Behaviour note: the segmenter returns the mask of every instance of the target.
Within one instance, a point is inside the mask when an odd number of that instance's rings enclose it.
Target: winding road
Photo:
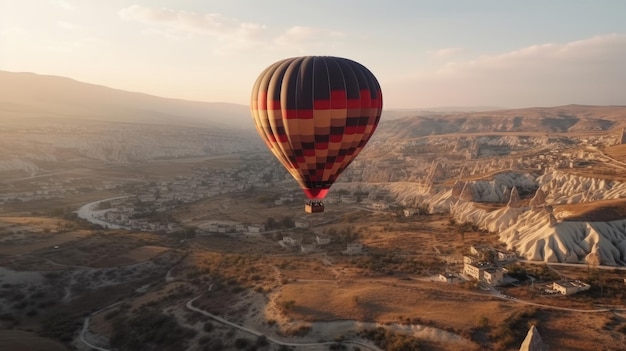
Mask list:
[[[113,224],[100,219],[95,215],[103,215],[111,209],[99,210],[95,210],[96,206],[102,202],[107,201],[125,198],[130,196],[120,196],[99,200],[81,206],[77,212],[78,217],[86,220],[91,223],[100,225],[106,228],[115,229],[131,229],[129,227]]]
[[[186,304],[186,308],[193,311],[200,313],[221,323],[238,329],[255,336],[265,336],[267,341],[278,345],[301,347],[310,346],[321,346],[337,344],[339,342],[333,341],[327,341],[307,343],[298,343],[282,341],[272,337],[270,337],[258,331],[236,324],[225,319],[193,306],[193,302],[201,296],[199,296],[189,300]],[[370,350],[379,351],[383,351],[382,349],[370,344],[358,341],[349,340],[340,341],[343,344],[350,344],[359,346]]]

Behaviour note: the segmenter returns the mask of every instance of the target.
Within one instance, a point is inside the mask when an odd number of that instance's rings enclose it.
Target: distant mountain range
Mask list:
[[[35,118],[58,119],[73,119],[94,121],[161,124],[174,124],[182,126],[192,126],[254,129],[248,106],[236,104],[199,102],[165,98],[145,94],[114,89],[103,86],[85,83],[64,77],[40,75],[32,73],[19,73],[0,71],[0,120]]]
[[[28,118],[71,119],[90,121],[160,124],[173,124],[181,126],[254,130],[248,106],[239,104],[202,102],[165,98],[134,92],[129,92],[77,81],[63,77],[0,71],[0,120],[23,120]],[[600,106],[569,105],[556,107],[537,107],[518,109],[501,109],[491,106],[436,107],[425,109],[390,109],[383,112],[382,121],[378,134],[400,139],[432,135],[455,133],[520,132],[565,132],[600,131],[626,126],[626,106]]]
[[[505,132],[572,133],[579,132],[606,131],[626,126],[626,106],[603,106],[568,105],[555,107],[539,107],[473,112],[429,113],[425,111],[415,111],[415,114],[386,121],[378,129],[375,137],[387,139],[392,138],[402,139],[420,137],[429,135]]]

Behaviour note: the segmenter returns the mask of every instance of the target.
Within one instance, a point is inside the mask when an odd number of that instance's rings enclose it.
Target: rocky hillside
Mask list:
[[[167,124],[221,128],[254,129],[248,107],[244,105],[187,101],[183,100],[163,98],[150,95],[119,90],[97,85],[80,82],[64,77],[39,75],[31,73],[19,73],[0,71],[0,121],[34,119],[53,120],[51,119],[134,123]]]
[[[434,193],[417,188],[413,190],[394,188],[396,195],[403,201],[429,203],[432,212],[450,212],[458,222],[470,222],[499,235],[502,242],[506,243],[507,247],[526,259],[553,262],[584,263],[610,265],[626,265],[626,222],[622,213],[617,210],[626,206],[626,183],[572,175],[555,170],[549,171],[534,180],[529,174],[507,173],[500,174],[491,181],[479,181],[459,182],[450,190]],[[561,211],[561,205],[588,201],[585,206],[591,209],[599,208],[604,204],[600,200],[610,200],[621,203],[602,209],[605,218],[595,216],[594,219],[568,218],[568,211]],[[517,189],[527,190],[537,188],[534,197],[524,201],[520,200]],[[484,202],[506,204],[495,210],[491,210],[477,205]],[[614,215],[610,219],[611,209]]]
[[[78,82],[67,78],[23,73],[0,72],[0,171],[21,171],[32,174],[40,170],[60,170],[59,162],[70,162],[76,165],[83,161],[100,161],[108,163],[125,163],[161,159],[172,159],[184,157],[198,157],[259,149],[263,145],[257,135],[247,106],[221,103],[208,103],[169,99]]]
[[[603,131],[626,126],[626,106],[600,106],[568,105],[556,107],[516,109],[481,112],[441,114],[431,114],[427,113],[384,121],[377,131],[376,138],[386,139],[390,138],[403,139],[434,135],[460,133],[524,132],[547,133],[545,132],[557,133],[590,131]]]

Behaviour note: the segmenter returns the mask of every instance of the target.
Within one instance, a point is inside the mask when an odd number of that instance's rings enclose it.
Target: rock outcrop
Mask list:
[[[541,207],[545,205],[546,203],[546,199],[545,194],[542,189],[538,189],[533,197],[530,201],[530,203],[529,203],[531,207]]]
[[[513,187],[510,194],[509,199],[507,206],[508,207],[513,208],[517,208],[521,207],[521,202],[519,194],[516,187]]]
[[[471,222],[486,230],[499,234],[500,241],[506,244],[509,250],[514,250],[525,259],[549,262],[589,263],[605,265],[626,265],[626,219],[607,221],[576,221],[564,219],[563,212],[553,213],[552,209],[561,204],[578,203],[583,196],[594,200],[615,199],[626,197],[626,183],[572,175],[558,170],[551,170],[536,179],[530,175],[511,172],[498,173],[492,180],[468,181],[459,181],[451,188],[429,192],[425,185],[413,183],[396,183],[385,186],[391,195],[403,206],[412,206],[419,204],[428,203],[430,213],[450,213],[458,223]],[[509,202],[509,206],[504,206],[496,210],[490,210],[476,206],[474,202],[493,202],[504,204],[506,198]],[[538,188],[528,207],[517,200],[520,194],[514,194],[519,190],[529,193]]]
[[[548,351],[548,347],[544,343],[536,327],[532,325],[529,330],[526,337],[523,342],[520,348],[520,351]]]

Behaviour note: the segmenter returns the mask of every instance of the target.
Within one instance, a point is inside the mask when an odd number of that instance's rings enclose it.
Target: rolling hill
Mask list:
[[[254,130],[248,106],[235,104],[199,102],[165,98],[145,94],[114,89],[103,86],[85,83],[63,77],[40,75],[32,73],[19,73],[0,71],[0,120],[50,119],[72,119],[92,121],[161,124],[171,124],[191,126],[233,128]]]

